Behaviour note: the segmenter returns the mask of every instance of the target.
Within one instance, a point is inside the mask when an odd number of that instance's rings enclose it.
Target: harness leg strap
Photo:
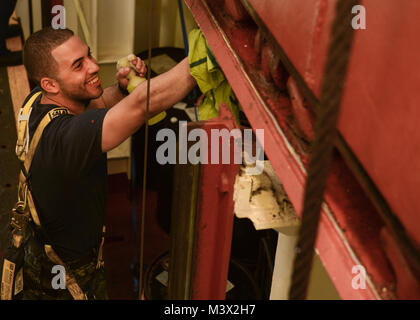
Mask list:
[[[87,296],[86,295],[82,290],[78,284],[72,272],[71,271],[58,256],[50,245],[45,245],[44,248],[46,254],[51,261],[64,267],[66,272],[65,276],[66,280],[66,286],[68,290],[74,299],[75,300],[88,300]]]

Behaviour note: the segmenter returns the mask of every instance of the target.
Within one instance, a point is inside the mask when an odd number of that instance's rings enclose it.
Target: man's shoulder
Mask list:
[[[32,137],[42,119],[52,110],[56,108],[60,108],[60,106],[52,104],[40,104],[41,95],[34,102],[30,116],[29,121],[29,129],[30,137]],[[58,116],[67,115],[64,113],[54,113],[53,118],[52,116],[52,121],[60,117]],[[54,128],[56,126],[48,126],[49,128],[48,129]]]

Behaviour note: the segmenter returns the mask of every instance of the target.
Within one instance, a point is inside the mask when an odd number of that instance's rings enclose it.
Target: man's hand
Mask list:
[[[118,103],[106,113],[103,123],[102,132],[102,151],[106,152],[116,147],[139,129],[146,121],[146,106],[149,105],[149,115],[159,114],[161,112],[168,109],[185,97],[196,84],[195,79],[190,75],[188,58],[183,58],[185,59],[168,71],[157,76],[151,79],[149,100],[148,102],[147,84],[144,82],[140,84],[127,96]]]
[[[127,89],[128,84],[129,80],[127,77],[131,70],[134,70],[130,68],[120,68],[116,74],[116,77],[118,81],[119,86],[121,89],[126,91]],[[143,78],[146,77],[147,69],[145,62],[138,57],[136,57],[132,62],[132,63],[135,68],[136,75],[137,75]]]

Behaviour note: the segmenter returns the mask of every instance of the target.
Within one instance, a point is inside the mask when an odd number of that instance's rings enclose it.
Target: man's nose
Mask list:
[[[89,60],[88,70],[89,74],[91,74],[95,73],[99,71],[99,66],[96,61],[95,59],[89,59],[88,62]]]

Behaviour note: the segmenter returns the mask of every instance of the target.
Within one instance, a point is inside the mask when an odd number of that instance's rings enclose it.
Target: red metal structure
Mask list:
[[[420,289],[418,257],[420,244],[420,202],[416,194],[420,185],[419,163],[415,159],[420,156],[420,132],[417,128],[419,94],[416,88],[420,82],[420,75],[415,69],[420,66],[417,36],[420,25],[420,3],[415,0],[401,2],[390,0],[366,0],[361,3],[366,10],[366,29],[356,30],[338,126],[339,135],[326,188],[316,248],[326,269],[342,299],[420,299]],[[302,202],[314,123],[319,99],[336,0],[290,1],[286,0],[185,0],[233,89],[253,129],[265,129],[265,152],[299,215],[302,209]],[[367,269],[368,278],[366,290],[355,290],[351,285],[353,277],[352,268],[356,265],[362,265]]]
[[[171,233],[171,250],[170,255],[171,265],[168,295],[170,299],[198,300],[215,299],[220,300],[226,298],[226,282],[228,275],[230,259],[234,217],[233,202],[234,182],[239,170],[239,164],[222,164],[223,157],[219,157],[219,164],[210,163],[209,158],[213,157],[214,145],[210,139],[200,152],[200,157],[206,160],[202,164],[188,165],[179,165],[175,171],[174,193],[180,198],[172,209],[172,221],[176,221],[176,226]],[[186,140],[190,133],[199,131],[211,137],[213,131],[236,129],[236,123],[226,104],[221,104],[219,118],[206,121],[190,122],[185,129],[185,144],[179,148],[181,154],[189,148]],[[232,160],[236,149],[233,137],[230,144],[218,143],[218,155],[229,154]]]
[[[207,164],[201,166],[201,188],[198,201],[198,210],[199,214],[196,221],[195,261],[192,274],[192,287],[191,298],[200,300],[205,299],[224,299],[226,294],[226,281],[228,274],[231,247],[233,223],[233,183],[238,172],[239,165],[232,164],[226,165]],[[209,137],[211,136],[211,130],[216,129],[220,130],[224,129],[233,130],[236,126],[235,121],[231,115],[227,105],[220,109],[219,119],[204,122],[202,129],[206,131]],[[233,156],[233,140],[232,144],[227,151]],[[224,147],[221,143],[219,148],[221,156]],[[211,151],[209,143],[209,156]]]

